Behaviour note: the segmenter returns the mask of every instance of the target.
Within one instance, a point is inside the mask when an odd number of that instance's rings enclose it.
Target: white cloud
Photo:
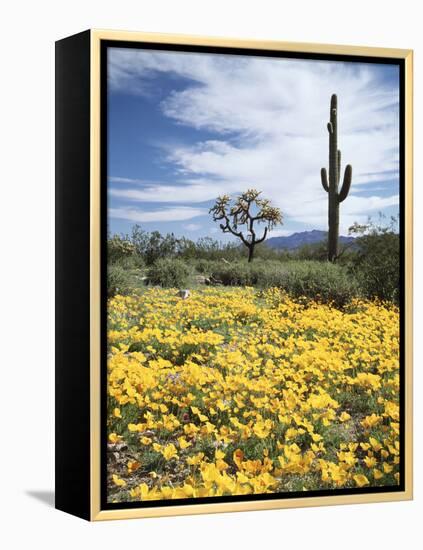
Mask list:
[[[162,145],[166,161],[174,166],[175,171],[183,182],[176,194],[174,187],[164,184],[112,189],[110,195],[133,201],[195,203],[210,200],[223,192],[234,193],[252,186],[259,189],[282,209],[286,218],[325,229],[327,216],[327,196],[320,183],[320,168],[328,163],[328,133],[326,127],[329,115],[329,101],[332,93],[338,93],[339,137],[343,168],[347,162],[353,165],[353,180],[350,195],[341,206],[341,224],[344,231],[354,221],[367,218],[367,214],[398,203],[398,196],[358,197],[354,192],[362,192],[370,184],[398,181],[399,120],[398,101],[398,87],[380,77],[379,67],[368,64],[325,62],[303,60],[263,58],[115,49],[111,52],[109,73],[112,89],[133,93],[154,93],[154,78],[161,72],[187,78],[184,88],[172,91],[160,104],[164,115],[176,123],[216,133],[216,138],[191,145]]]
[[[164,184],[154,185],[149,185],[142,188],[127,188],[123,189],[117,188],[109,188],[109,194],[110,196],[131,201],[162,203],[194,203],[203,202],[212,199],[225,191],[224,184],[217,186],[210,185],[205,182],[196,182],[192,181],[186,185],[172,186]]]
[[[188,231],[193,232],[200,230],[202,226],[199,224],[191,223],[190,224],[182,225],[184,226],[182,227]]]
[[[375,214],[381,211],[385,208],[399,205],[399,195],[394,195],[389,197],[383,198],[375,196],[369,197],[360,197],[354,196],[348,197],[345,201],[340,204],[340,234],[347,234],[349,228],[354,222],[363,223],[367,221],[368,215]],[[301,213],[294,218],[299,222],[310,225],[317,229],[327,230],[327,213],[328,205],[326,199],[321,199],[317,201],[307,200],[303,202]]]
[[[191,219],[205,214],[208,210],[188,207],[183,207],[167,208],[160,210],[148,211],[144,211],[133,208],[128,208],[109,208],[109,216],[112,218],[122,219],[137,222],[159,222],[182,221]]]

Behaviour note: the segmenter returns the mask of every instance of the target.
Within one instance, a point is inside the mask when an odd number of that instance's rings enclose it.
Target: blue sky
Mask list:
[[[113,233],[129,233],[133,224],[138,223],[147,231],[173,232],[194,239],[204,235],[227,240],[207,213],[215,198],[222,193],[234,195],[249,188],[257,188],[283,211],[284,223],[273,231],[270,236],[291,234],[296,231],[327,228],[327,195],[320,184],[320,167],[327,166],[329,102],[332,93],[338,93],[338,140],[343,162],[353,165],[353,179],[350,194],[341,206],[341,233],[346,234],[349,226],[382,212],[395,215],[398,211],[399,193],[399,72],[397,66],[284,59],[110,48],[108,52],[108,162],[109,230]]]

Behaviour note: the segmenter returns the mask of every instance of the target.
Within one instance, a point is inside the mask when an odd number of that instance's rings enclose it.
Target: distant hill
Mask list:
[[[267,246],[274,249],[294,250],[305,245],[313,245],[327,240],[327,232],[319,230],[312,230],[310,231],[297,232],[287,236],[272,237],[265,241]],[[339,236],[339,243],[342,245],[348,244],[354,241],[354,237]]]

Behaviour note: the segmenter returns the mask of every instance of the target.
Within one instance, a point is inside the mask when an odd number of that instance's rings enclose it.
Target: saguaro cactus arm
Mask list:
[[[326,192],[329,192],[329,187],[326,168],[322,168],[321,171],[321,182],[323,187]]]
[[[350,189],[352,178],[352,167],[351,165],[347,165],[345,169],[343,183],[342,187],[339,193],[339,202],[343,202],[347,197]]]

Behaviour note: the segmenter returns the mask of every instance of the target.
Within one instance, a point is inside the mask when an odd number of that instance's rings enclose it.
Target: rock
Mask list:
[[[121,442],[116,442],[118,443],[109,443],[107,444],[107,448],[109,452],[118,452],[126,450],[128,447],[125,443]]]
[[[151,430],[147,430],[143,431],[140,435],[148,437],[151,437],[155,435],[155,432]]]
[[[119,460],[119,453],[117,452],[109,452],[108,455],[108,461],[111,463],[117,463]]]
[[[190,291],[187,289],[182,289],[178,291],[178,296],[184,300],[188,298],[190,295]]]

